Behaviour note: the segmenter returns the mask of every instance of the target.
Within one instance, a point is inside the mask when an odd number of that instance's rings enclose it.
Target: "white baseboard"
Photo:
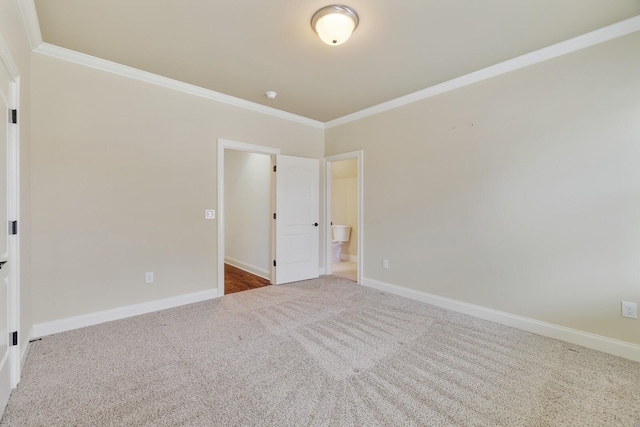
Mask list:
[[[342,253],[340,255],[340,259],[345,261],[358,262],[358,255],[354,255]]]
[[[231,257],[225,256],[224,262],[242,270],[263,278],[269,280],[270,280],[270,271],[264,269],[241,261]]]
[[[66,331],[77,329],[84,327],[158,311],[198,302],[209,300],[218,297],[217,289],[213,289],[164,299],[155,301],[131,305],[118,308],[47,322],[37,324],[33,326],[31,339],[38,338]]]
[[[375,289],[392,294],[487,320],[544,336],[560,340],[607,353],[640,362],[640,345],[626,342],[557,325],[472,304],[394,285],[368,278],[363,278],[363,285]]]

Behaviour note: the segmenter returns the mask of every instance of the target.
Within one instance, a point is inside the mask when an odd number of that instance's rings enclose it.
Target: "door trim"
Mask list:
[[[18,221],[18,234],[9,236],[8,245],[10,275],[9,273],[10,289],[8,300],[11,307],[8,316],[8,325],[9,331],[17,331],[19,339],[18,345],[10,347],[9,353],[10,373],[10,383],[12,389],[16,387],[20,380],[21,368],[21,349],[26,353],[29,338],[22,333],[20,321],[20,238],[22,234],[23,224],[20,211],[20,127],[22,123],[20,105],[20,78],[19,71],[7,45],[0,34],[0,60],[13,80],[10,104],[10,108],[18,110],[18,124],[9,125],[8,139],[7,167],[8,189],[8,221]]]
[[[332,177],[331,173],[332,163],[345,160],[356,158],[358,166],[358,174],[357,178],[358,184],[358,240],[357,283],[362,284],[363,273],[364,269],[364,206],[363,202],[364,150],[354,151],[325,157],[325,233],[325,271],[327,275],[332,274],[332,248],[331,243],[332,239],[331,218],[331,193],[332,189],[331,182]]]
[[[217,233],[217,288],[219,297],[224,296],[224,264],[225,246],[224,223],[224,153],[225,149],[229,149],[259,154],[264,154],[272,157],[280,154],[280,149],[218,138],[217,143]],[[272,278],[273,276],[273,267],[270,267],[270,272]],[[273,188],[271,197],[273,200]],[[271,237],[272,243],[274,237]]]

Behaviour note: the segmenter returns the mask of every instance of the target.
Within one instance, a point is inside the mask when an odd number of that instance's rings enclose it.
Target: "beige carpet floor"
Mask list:
[[[219,299],[50,336],[33,343],[20,384],[13,393],[1,424],[8,426],[612,426],[640,426],[640,364],[620,358],[361,287],[345,279],[332,276],[290,285],[268,287],[230,295]]]

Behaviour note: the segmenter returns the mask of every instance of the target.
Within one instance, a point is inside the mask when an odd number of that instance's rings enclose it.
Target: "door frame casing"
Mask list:
[[[217,138],[217,225],[217,291],[218,297],[224,296],[224,268],[225,246],[224,219],[224,168],[225,164],[224,157],[224,150],[228,149],[252,153],[269,155],[274,165],[274,156],[279,155],[281,150],[277,148],[263,146],[230,140]],[[272,206],[274,196],[272,187],[270,196]],[[270,277],[273,278],[273,266],[270,265]],[[273,230],[271,230],[271,240],[273,243]]]
[[[362,284],[363,273],[364,269],[364,224],[363,220],[364,216],[363,191],[364,161],[364,149],[350,152],[334,155],[324,157],[325,163],[325,241],[326,248],[325,257],[325,271],[327,275],[332,274],[332,233],[331,222],[332,172],[332,163],[356,158],[358,167],[357,181],[358,185],[358,224],[357,231],[358,229],[357,283]]]
[[[0,34],[0,61],[6,69],[13,80],[9,102],[9,108],[18,110],[18,124],[9,124],[7,147],[7,175],[8,182],[7,195],[7,217],[9,221],[18,221],[18,232],[20,232],[20,127],[21,120],[20,107],[20,78],[19,71],[4,40]],[[9,277],[8,310],[9,309],[7,326],[10,332],[17,331],[19,339],[18,345],[9,347],[10,383],[12,389],[16,387],[20,380],[21,366],[21,348],[26,349],[26,345],[22,346],[22,341],[29,338],[23,336],[20,325],[20,234],[9,235],[8,242],[8,252],[9,256],[8,265],[10,270]]]

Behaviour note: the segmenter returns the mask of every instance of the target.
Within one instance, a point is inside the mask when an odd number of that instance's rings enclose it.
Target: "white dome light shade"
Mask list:
[[[355,24],[351,18],[345,15],[339,14],[331,14],[321,17],[316,23],[316,31],[321,40],[326,44],[335,46],[340,45],[347,41],[351,35],[355,27]]]
[[[359,18],[355,11],[348,7],[339,5],[327,6],[319,10],[313,15],[311,23],[313,29],[324,43],[333,46],[341,45],[348,40],[352,33],[358,27]]]

